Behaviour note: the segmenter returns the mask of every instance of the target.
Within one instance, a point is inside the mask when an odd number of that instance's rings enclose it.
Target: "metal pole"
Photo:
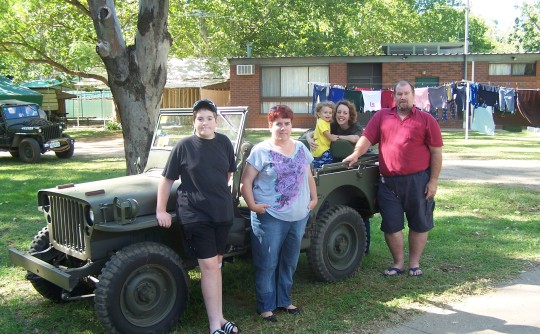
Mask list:
[[[469,4],[469,0],[467,0],[467,3],[465,9],[465,32],[464,53],[464,80],[468,80],[467,74],[468,70],[467,58],[468,50],[469,38],[468,34],[469,26],[469,10],[470,8]]]

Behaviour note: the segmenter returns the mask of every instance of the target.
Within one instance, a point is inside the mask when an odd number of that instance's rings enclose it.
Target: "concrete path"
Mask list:
[[[540,268],[533,271],[523,273],[520,277],[497,288],[493,292],[479,296],[470,297],[461,302],[440,306],[432,306],[422,310],[427,313],[415,317],[399,326],[391,327],[380,332],[384,334],[406,334],[443,333],[462,334],[477,333],[481,334],[496,333],[523,334],[540,334]]]
[[[451,180],[481,183],[504,184],[510,185],[511,184],[540,189],[540,160],[453,160],[443,159],[443,166],[440,177],[441,180]]]

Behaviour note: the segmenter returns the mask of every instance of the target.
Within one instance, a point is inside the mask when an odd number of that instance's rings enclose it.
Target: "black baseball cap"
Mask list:
[[[193,112],[195,112],[199,110],[199,109],[206,108],[211,111],[215,113],[217,113],[217,108],[214,102],[208,99],[203,99],[196,101],[193,106]]]

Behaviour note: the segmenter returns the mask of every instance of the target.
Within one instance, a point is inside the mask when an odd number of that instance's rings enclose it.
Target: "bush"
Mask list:
[[[105,126],[107,130],[121,130],[122,128],[120,123],[113,121],[107,121]]]

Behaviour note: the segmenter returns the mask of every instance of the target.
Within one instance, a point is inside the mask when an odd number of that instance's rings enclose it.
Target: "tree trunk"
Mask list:
[[[113,0],[87,0],[98,39],[96,50],[104,62],[108,76],[108,81],[113,97],[114,102],[119,112],[124,140],[127,174],[137,174],[136,161],[140,157],[141,166],[145,166],[156,120],[167,75],[167,58],[172,40],[167,28],[167,20],[169,4],[167,0],[140,0],[137,27],[137,32],[134,45],[126,46],[116,14]]]

